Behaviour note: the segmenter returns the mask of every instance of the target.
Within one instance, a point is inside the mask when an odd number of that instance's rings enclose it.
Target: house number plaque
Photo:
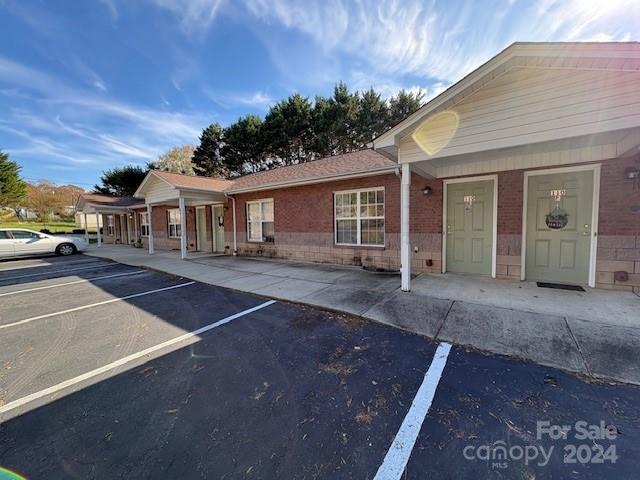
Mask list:
[[[560,190],[551,190],[550,195],[554,198],[555,202],[555,207],[550,213],[546,215],[545,220],[546,225],[551,229],[558,230],[564,228],[568,223],[568,214],[564,209],[560,207],[560,203],[562,199],[566,194],[566,190],[562,189]]]

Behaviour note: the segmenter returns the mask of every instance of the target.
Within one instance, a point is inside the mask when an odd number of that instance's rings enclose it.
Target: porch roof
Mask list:
[[[225,201],[224,191],[232,182],[228,180],[206,177],[185,175],[155,170],[150,170],[136,191],[134,196],[144,198],[144,203],[151,204],[175,202],[181,197],[185,198],[190,203],[211,203]]]
[[[83,213],[90,213],[103,212],[108,213],[112,212],[117,213],[121,213],[136,208],[140,208],[144,207],[144,200],[130,196],[115,196],[103,194],[90,193],[81,194],[76,205],[76,210]]]

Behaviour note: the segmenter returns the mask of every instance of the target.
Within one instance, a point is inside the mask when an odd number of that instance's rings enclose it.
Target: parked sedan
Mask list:
[[[73,254],[77,252],[86,250],[88,245],[84,239],[75,237],[50,235],[26,229],[4,228],[0,230],[0,258],[53,253],[64,256]]]

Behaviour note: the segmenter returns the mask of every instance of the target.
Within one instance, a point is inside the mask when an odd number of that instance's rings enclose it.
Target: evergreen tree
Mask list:
[[[122,196],[132,196],[146,175],[149,170],[138,166],[129,165],[124,167],[120,167],[104,171],[100,179],[101,184],[94,187],[95,192],[111,195]]]
[[[359,105],[355,133],[354,133],[356,141],[359,147],[363,148],[377,136],[384,132],[388,128],[389,120],[389,110],[386,101],[382,99],[381,95],[372,88],[359,95]]]
[[[225,141],[221,151],[221,155],[224,160],[224,164],[232,176],[255,172],[269,168],[269,164],[266,159],[262,128],[263,124],[261,117],[254,115],[247,115],[225,128]]]
[[[16,209],[26,197],[27,189],[26,183],[21,179],[20,174],[21,168],[17,162],[11,160],[8,154],[0,151],[0,207],[8,207]]]
[[[387,128],[391,128],[402,121],[415,111],[422,106],[424,99],[424,93],[421,89],[415,93],[401,89],[398,94],[390,99],[389,104],[389,122]]]
[[[262,126],[263,137],[267,154],[277,163],[287,165],[299,163],[309,160],[311,156],[310,146],[312,133],[311,126],[311,106],[307,98],[295,93],[287,99],[280,102],[270,108]]]
[[[229,173],[224,163],[221,153],[224,143],[224,129],[217,123],[213,123],[204,129],[200,137],[200,144],[193,153],[192,161],[195,172],[200,175],[215,177],[226,177]]]

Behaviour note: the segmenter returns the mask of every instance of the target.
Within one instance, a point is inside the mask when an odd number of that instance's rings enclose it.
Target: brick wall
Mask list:
[[[366,266],[395,270],[399,268],[400,179],[393,174],[365,178],[237,195],[237,227],[238,254]],[[639,164],[627,159],[602,161],[599,230],[599,244],[597,262],[597,287],[640,291],[640,213],[632,211],[633,205],[640,205],[640,190],[631,181],[624,178],[624,168]],[[336,246],[334,240],[333,191],[378,187],[385,187],[385,248]],[[411,188],[411,219],[412,271],[417,272],[441,272],[443,187],[442,179],[428,180],[413,174]],[[498,172],[497,277],[505,279],[520,280],[524,170]],[[275,240],[273,244],[246,242],[246,201],[273,197],[274,203]],[[229,200],[225,216],[226,251],[231,254],[233,245],[232,205]],[[613,281],[613,271],[628,271],[629,281]],[[432,193],[424,196],[423,189],[431,186]]]
[[[168,219],[167,210],[178,207],[165,205],[153,206],[152,213],[152,227],[154,239],[154,249],[159,250],[180,250],[180,238],[169,238],[168,233]],[[187,237],[187,251],[196,251],[196,236],[195,207],[186,207]],[[148,249],[148,237],[141,237],[144,249]],[[207,227],[210,231],[210,209],[207,207],[208,216]],[[146,212],[146,209],[137,209],[136,214]],[[210,235],[212,234],[208,233],[209,245],[211,245]],[[140,217],[136,219],[139,228]],[[135,239],[140,235],[136,234]]]
[[[624,170],[630,167],[640,168],[640,158],[611,161],[603,163],[601,176],[598,248],[597,252],[596,275],[596,286],[600,288],[623,290],[640,292],[640,184],[625,178]],[[615,271],[627,272],[629,279],[625,281],[615,281]]]
[[[392,270],[399,270],[400,202],[400,179],[392,173],[364,178],[236,195],[236,202],[238,253],[242,255],[261,256],[320,262],[355,265]],[[369,188],[385,187],[385,247],[340,246],[334,243],[333,193],[337,191]],[[442,186],[440,181],[428,181],[414,174],[411,189],[411,243],[418,251],[413,257],[413,267],[415,271],[439,272],[441,268],[441,236],[442,214],[433,198],[442,195]],[[246,241],[246,201],[274,198],[274,224],[275,234],[274,243],[259,243]],[[232,250],[233,240],[232,203],[228,202],[225,217],[225,236],[229,254]],[[435,190],[427,197],[421,192],[428,184]]]

